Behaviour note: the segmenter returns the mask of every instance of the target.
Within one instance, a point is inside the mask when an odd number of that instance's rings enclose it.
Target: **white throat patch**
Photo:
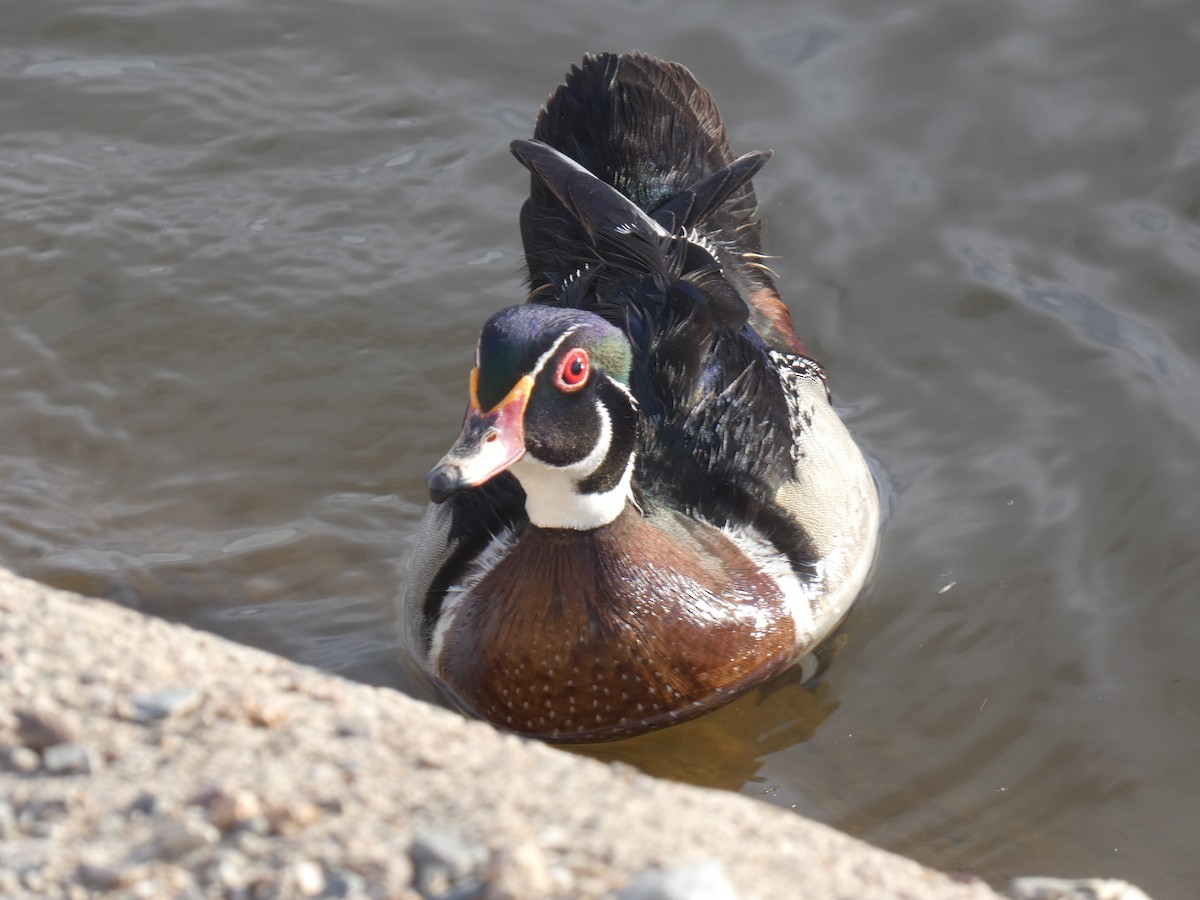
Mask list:
[[[580,530],[590,530],[612,522],[623,511],[626,500],[631,498],[632,455],[619,483],[608,492],[579,494],[578,485],[595,472],[606,458],[612,441],[612,422],[607,410],[599,405],[601,431],[595,447],[584,459],[567,466],[548,465],[527,453],[509,469],[521,484],[526,494],[526,511],[532,524],[542,528],[566,528]]]

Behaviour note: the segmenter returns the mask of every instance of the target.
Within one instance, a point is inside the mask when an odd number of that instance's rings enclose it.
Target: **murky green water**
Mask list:
[[[536,106],[583,50],[639,48],[689,64],[722,104],[739,151],[770,146],[777,154],[758,181],[767,243],[802,335],[830,370],[836,398],[886,479],[889,513],[877,578],[849,625],[850,642],[815,693],[784,680],[705,720],[602,751],[666,774],[766,797],[928,863],[1001,881],[1015,873],[1124,876],[1163,898],[1194,896],[1200,877],[1200,684],[1194,663],[1200,631],[1200,17],[1191,2],[810,2],[669,2],[481,3],[16,0],[0,8],[0,559],[31,578],[115,599],[363,680],[418,692],[395,663],[390,606],[424,498],[423,475],[457,432],[475,331],[489,312],[521,298],[517,212],[528,181],[506,144],[530,131]]]

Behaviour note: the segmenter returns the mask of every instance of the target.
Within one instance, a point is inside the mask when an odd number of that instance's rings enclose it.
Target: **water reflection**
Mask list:
[[[765,757],[809,739],[838,706],[827,683],[801,684],[798,679],[785,677],[705,716],[671,728],[620,741],[603,744],[571,746],[572,751],[603,761],[619,761],[635,766],[644,772],[701,786],[731,790],[770,791],[776,788],[758,773]]]

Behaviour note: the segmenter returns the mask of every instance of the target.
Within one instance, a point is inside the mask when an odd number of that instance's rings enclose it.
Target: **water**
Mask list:
[[[489,312],[521,299],[517,212],[528,181],[506,144],[529,133],[537,105],[584,50],[639,48],[689,64],[719,100],[739,151],[770,146],[777,154],[758,180],[767,244],[802,335],[830,370],[836,400],[880,469],[889,509],[877,577],[849,625],[849,642],[815,692],[784,679],[705,720],[592,753],[679,778],[761,796],[933,865],[1002,882],[1012,874],[1109,875],[1136,881],[1159,898],[1195,896],[1200,826],[1200,694],[1193,658],[1200,641],[1200,369],[1200,19],[1188,2],[813,3],[621,2],[530,3],[234,2],[17,0],[0,12],[0,561],[25,575],[187,622],[358,679],[422,694],[395,662],[390,604],[424,499],[423,475],[457,433],[475,332]]]

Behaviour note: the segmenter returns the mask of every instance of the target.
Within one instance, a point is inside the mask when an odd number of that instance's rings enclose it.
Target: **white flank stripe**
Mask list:
[[[508,554],[515,542],[515,537],[511,529],[505,529],[492,539],[482,552],[475,558],[461,580],[447,589],[431,641],[431,646],[427,664],[431,671],[438,672],[440,657],[447,633],[451,630],[460,611],[464,597],[476,587],[486,574]]]

